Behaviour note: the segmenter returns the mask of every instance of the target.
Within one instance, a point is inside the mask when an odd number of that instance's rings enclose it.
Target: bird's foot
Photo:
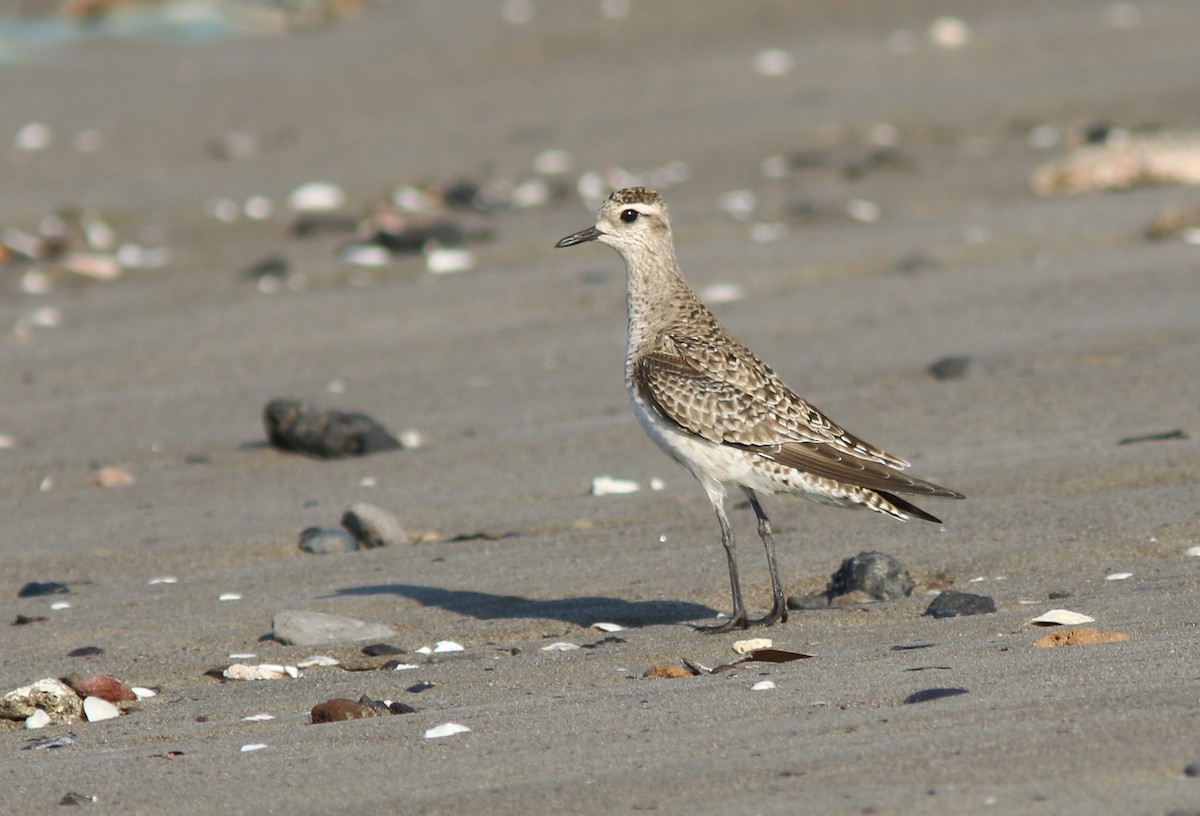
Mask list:
[[[748,626],[759,626],[768,627],[778,623],[786,622],[788,618],[788,614],[786,605],[781,606],[777,605],[765,617],[748,621]]]
[[[710,626],[695,626],[696,630],[705,634],[716,634],[725,633],[739,629],[745,629],[749,628],[750,623],[744,611],[732,616],[722,623]]]

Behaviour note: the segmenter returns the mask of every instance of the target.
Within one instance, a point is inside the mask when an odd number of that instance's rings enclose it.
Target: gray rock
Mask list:
[[[313,554],[319,555],[335,553],[352,552],[359,548],[354,537],[342,529],[326,529],[318,527],[308,527],[300,533],[299,548],[303,551]]]
[[[323,613],[298,610],[284,610],[275,614],[273,621],[273,637],[281,643],[308,646],[317,646],[352,641],[385,639],[395,636],[396,632],[388,626],[347,617]]]
[[[877,600],[888,600],[909,595],[916,584],[899,561],[890,555],[873,551],[865,551],[844,560],[827,585],[826,594],[830,599],[857,591],[865,592],[869,596]]]
[[[361,549],[367,549],[379,547],[406,544],[409,540],[407,534],[396,517],[390,513],[376,506],[364,503],[356,503],[345,512],[341,520],[342,525],[353,535]]]
[[[953,590],[945,590],[932,600],[923,615],[938,618],[994,613],[996,609],[994,600],[987,596],[961,592]]]

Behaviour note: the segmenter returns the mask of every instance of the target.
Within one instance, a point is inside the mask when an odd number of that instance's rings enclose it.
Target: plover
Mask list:
[[[600,207],[595,225],[566,236],[555,245],[560,248],[598,241],[615,249],[624,259],[627,276],[628,336],[626,382],[635,415],[650,438],[669,456],[693,474],[704,489],[719,520],[732,591],[733,612],[725,622],[704,630],[717,632],[787,621],[786,601],[777,566],[771,525],[757,494],[794,493],[817,502],[848,507],[864,507],[903,521],[914,517],[940,524],[940,520],[895,494],[962,499],[961,493],[902,473],[910,464],[851,435],[791,390],[764,362],[730,336],[684,280],[678,267],[666,204],[658,192],[637,186],[612,193]],[[733,530],[724,507],[731,487],[742,488],[757,519],[772,584],[773,604],[770,613],[760,620],[748,619],[740,587]]]

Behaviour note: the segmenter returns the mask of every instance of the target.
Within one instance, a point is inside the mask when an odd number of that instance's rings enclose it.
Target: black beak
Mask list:
[[[556,243],[555,247],[560,248],[567,247],[595,240],[599,238],[603,233],[593,226],[579,231],[565,237]]]

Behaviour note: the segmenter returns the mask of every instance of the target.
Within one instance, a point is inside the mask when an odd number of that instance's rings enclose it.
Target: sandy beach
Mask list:
[[[198,22],[84,35],[47,9],[58,29],[0,25],[0,241],[95,215],[126,249],[112,279],[71,271],[69,259],[11,256],[0,268],[0,694],[45,678],[107,673],[158,692],[111,720],[26,728],[0,719],[0,812],[47,813],[74,792],[89,813],[205,813],[1200,814],[1200,651],[1197,638],[1200,526],[1200,233],[1148,241],[1151,220],[1200,201],[1198,187],[1178,183],[1035,196],[1030,174],[1108,128],[1200,136],[1200,5],[1193,2],[573,2],[381,2],[297,31],[270,30],[277,18],[192,41]],[[621,259],[601,245],[554,251],[556,240],[593,222],[588,183],[656,185],[670,206],[681,267],[727,328],[803,395],[853,433],[913,462],[913,473],[966,493],[966,502],[922,502],[945,524],[903,523],[783,497],[767,497],[789,595],[819,593],[843,559],[871,549],[898,557],[918,584],[909,598],[794,611],[783,626],[712,636],[695,632],[731,603],[718,526],[702,490],[642,435],[624,393],[625,295]],[[396,194],[466,181],[488,192],[490,206],[432,213],[469,235],[469,269],[438,275],[419,252],[367,267],[346,262],[355,233],[332,225],[299,236],[288,195],[310,181],[335,185],[345,196],[333,215],[353,223]],[[369,415],[413,446],[370,456],[326,461],[269,447],[261,412],[276,397]],[[411,670],[387,670],[357,642],[297,647],[272,640],[272,618],[283,609],[322,612],[388,625]],[[320,556],[298,549],[305,527],[336,528],[346,508],[364,501],[395,515],[410,543]],[[728,664],[747,636],[814,658],[669,680],[642,677],[655,664]],[[1057,607],[1084,614],[1120,641],[1039,649],[1033,618]],[[752,512],[734,506],[747,606],[761,614],[771,597]],[[314,704],[359,696],[407,703],[415,713],[312,725]],[[342,662],[281,680],[221,681],[233,662],[294,665],[317,653]],[[991,596],[996,613],[938,620],[922,614],[939,588]],[[593,496],[599,475],[638,482],[634,493]],[[931,364],[965,357],[965,376],[938,379]],[[33,581],[64,583],[67,593],[17,597]],[[96,486],[102,467],[131,477],[122,486]],[[439,739],[424,733],[449,721],[471,730]],[[33,750],[29,741],[58,735],[74,744]],[[419,653],[447,640],[463,651]]]

